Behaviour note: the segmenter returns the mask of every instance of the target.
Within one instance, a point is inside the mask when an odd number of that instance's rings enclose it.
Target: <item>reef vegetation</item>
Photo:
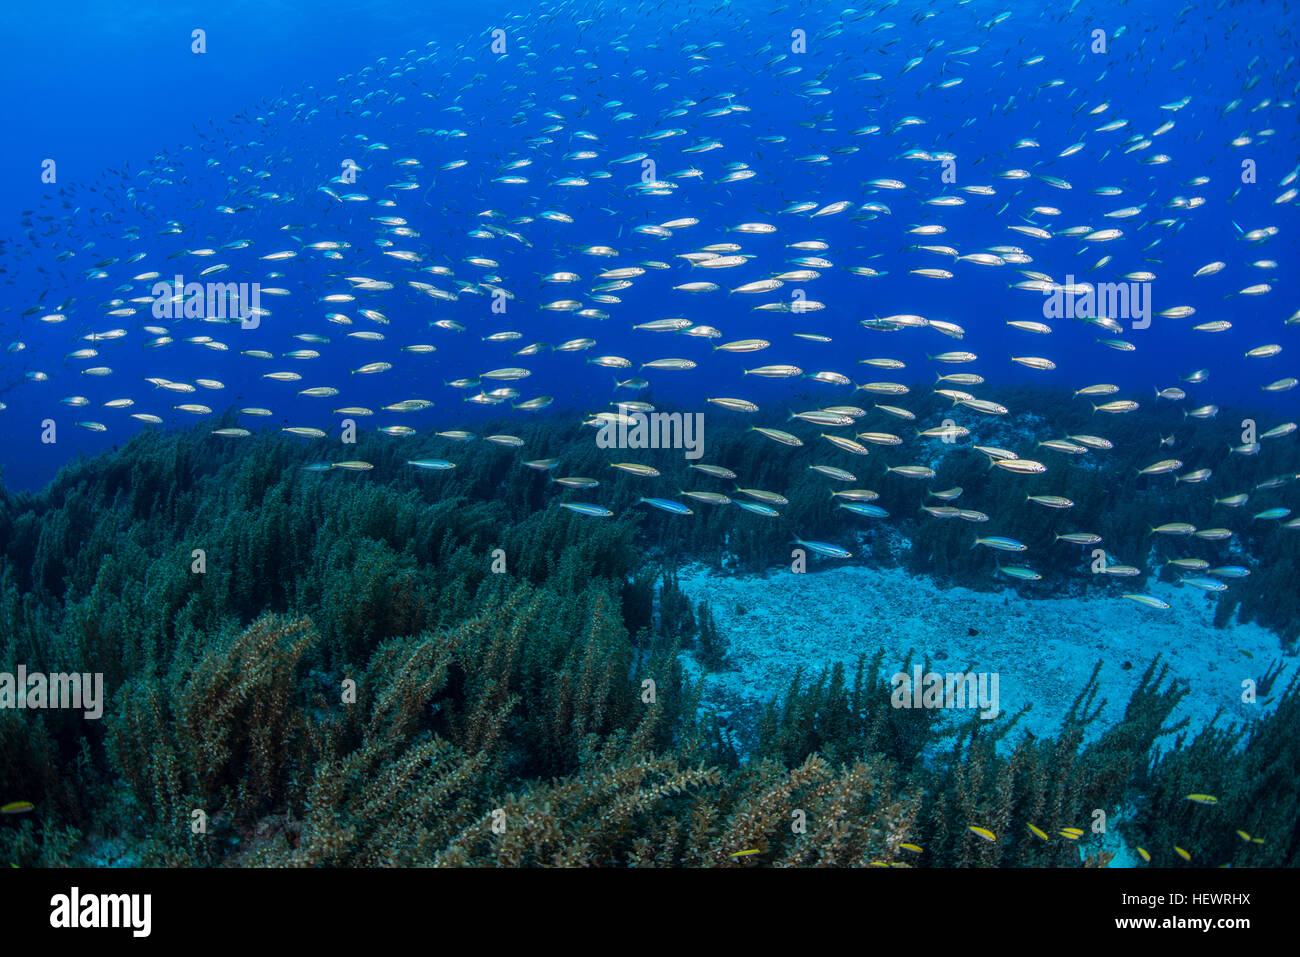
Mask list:
[[[1099,816],[1160,866],[1295,866],[1300,860],[1300,689],[1261,677],[1259,694],[1275,707],[1247,728],[1218,724],[1157,750],[1182,689],[1157,660],[1150,663],[1119,724],[1084,742],[1101,694],[1094,675],[1052,740],[1016,734],[1015,721],[952,723],[935,711],[893,709],[881,657],[794,678],[740,738],[700,706],[699,672],[727,668],[726,642],[705,603],[693,605],[676,586],[673,567],[690,559],[751,571],[788,559],[791,533],[856,544],[859,562],[895,564],[971,587],[992,587],[988,556],[970,550],[971,526],[921,513],[927,489],[961,485],[971,499],[1024,522],[993,533],[1017,536],[1088,589],[1113,587],[1081,573],[1077,548],[1051,544],[1062,516],[1000,501],[1025,497],[1016,475],[989,474],[980,458],[936,454],[934,482],[909,484],[869,455],[858,468],[859,485],[878,488],[892,516],[873,525],[834,507],[826,481],[805,466],[830,459],[821,448],[799,448],[775,461],[745,424],[712,428],[705,461],[734,469],[748,487],[793,489],[779,520],[695,502],[690,517],[636,507],[647,480],[615,470],[582,428],[540,417],[520,431],[531,454],[563,457],[560,474],[596,476],[610,519],[559,509],[555,502],[593,499],[520,464],[518,451],[486,443],[365,435],[346,455],[374,469],[309,471],[322,446],[262,432],[234,442],[197,431],[138,435],[117,452],[68,465],[45,491],[0,497],[0,670],[103,673],[107,700],[102,721],[67,710],[0,710],[0,802],[32,802],[31,811],[0,816],[0,865],[62,865],[1105,866],[1116,841],[1093,831]],[[1210,496],[1145,476],[1117,451],[1114,458],[1061,469],[1059,493],[1076,501],[1070,527],[1092,529],[1148,575],[1158,575],[1148,531],[1176,495],[1179,520],[1210,524]],[[1271,562],[1225,593],[1223,618],[1255,619],[1294,642],[1299,624],[1300,533],[1246,523],[1214,560],[1247,563],[1256,536],[1270,535]],[[673,477],[686,472],[680,449],[627,453]],[[1023,409],[1063,402],[1044,422],[1082,414],[1055,394],[1017,400]],[[404,464],[425,454],[455,458],[457,468],[433,473]],[[1245,488],[1263,479],[1248,457],[1228,462]],[[691,474],[680,487],[730,491],[729,484]],[[1121,440],[1125,422],[1107,422],[1117,449],[1141,444]]]

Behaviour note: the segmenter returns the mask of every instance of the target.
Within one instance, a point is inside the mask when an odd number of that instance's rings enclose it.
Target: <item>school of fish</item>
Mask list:
[[[936,449],[987,457],[991,469],[1036,477],[1025,507],[1068,511],[1074,503],[1053,492],[1052,473],[1112,449],[1104,423],[1153,403],[1183,403],[1189,418],[1214,419],[1216,375],[1247,376],[1265,398],[1291,394],[1298,382],[1290,362],[1300,309],[1289,274],[1297,201],[1296,56],[1279,57],[1247,28],[1209,53],[1232,63],[1233,89],[1194,78],[1168,30],[1194,30],[1200,14],[1225,4],[1186,5],[1172,23],[1141,22],[1140,10],[1071,4],[1033,16],[964,2],[914,4],[891,0],[826,12],[813,5],[545,2],[471,36],[433,43],[259,105],[156,155],[146,168],[109,169],[97,183],[58,185],[0,248],[6,289],[7,393],[71,409],[77,428],[116,435],[238,411],[238,424],[213,428],[213,441],[239,440],[268,425],[322,447],[318,472],[371,472],[372,464],[328,451],[346,420],[402,441],[429,432],[447,440],[445,457],[407,459],[411,469],[452,470],[457,443],[478,439],[518,449],[521,466],[552,472],[558,461],[530,458],[522,438],[464,428],[464,403],[529,416],[584,388],[608,393],[609,405],[574,413],[595,429],[656,408],[635,394],[696,376],[710,413],[752,421],[754,441],[781,448],[824,443],[826,481],[851,523],[889,520],[888,493],[855,488],[854,462],[881,455],[897,481],[933,479]],[[1202,359],[1177,381],[1148,381],[1143,390],[1085,378],[1076,399],[1091,405],[1099,434],[1066,434],[1031,449],[1000,448],[980,439],[984,423],[1023,412],[971,392],[1016,373],[1085,375],[1109,354],[1155,351],[1171,340]],[[779,518],[784,490],[744,488],[745,478],[706,460],[682,471],[715,484],[695,489],[617,450],[610,466],[646,480],[642,505],[685,518],[697,503]],[[1190,470],[1159,442],[1144,473],[1202,486],[1225,511],[1224,528],[1199,529],[1173,516],[1150,533],[1223,542],[1257,488],[1217,488],[1211,467]],[[1047,317],[1051,296],[1088,296],[1101,281],[1153,286],[1152,332],[1120,316]],[[978,522],[974,546],[1014,556],[1027,550],[955,489],[932,489],[931,519]],[[954,410],[948,422],[921,422],[907,406],[918,362]],[[1218,455],[1266,455],[1275,443],[1296,441],[1296,423],[1276,416],[1249,442],[1226,442]],[[997,305],[970,315],[934,307],[929,287],[972,284]],[[1182,559],[1183,584],[1219,592],[1250,569]],[[768,418],[779,381],[825,392],[817,407]],[[560,503],[583,516],[608,517],[596,480],[560,475],[553,481],[591,500]],[[1247,348],[1224,350],[1225,310],[1252,317]],[[1300,528],[1288,506],[1246,510],[1247,520]],[[1032,565],[996,563],[996,574],[1021,582],[1041,579]],[[849,548],[793,538],[827,558],[852,558]],[[1025,343],[1009,355],[979,347],[994,335]],[[1099,534],[1062,528],[1066,544],[1101,545]],[[1184,92],[1153,99],[1153,70]],[[1158,611],[1168,602],[1136,592],[1125,597]],[[1109,560],[1106,575],[1137,575],[1137,567]],[[1244,160],[1258,164],[1258,181],[1239,182]],[[1171,267],[1204,247],[1200,268]]]

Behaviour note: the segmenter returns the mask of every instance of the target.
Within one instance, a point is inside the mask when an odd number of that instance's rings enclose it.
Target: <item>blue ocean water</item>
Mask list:
[[[0,477],[7,492],[38,492],[69,463],[119,450],[139,433],[190,430],[215,460],[262,431],[319,430],[283,439],[309,449],[329,481],[372,468],[345,436],[402,426],[414,455],[458,461],[465,445],[437,433],[598,425],[624,399],[705,416],[705,464],[720,450],[763,469],[733,482],[797,500],[781,528],[827,544],[817,561],[910,554],[911,570],[970,576],[970,531],[1000,550],[977,575],[1042,598],[1085,593],[1098,579],[1066,564],[1054,534],[1101,530],[1144,584],[1123,598],[1154,603],[1146,576],[1189,601],[1248,601],[1252,616],[1294,593],[1297,559],[1297,204],[1300,199],[1300,74],[1292,3],[876,1],[845,7],[806,2],[303,3],[276,3],[58,3],[0,10],[0,79],[7,96],[0,243]],[[162,312],[172,284],[256,283],[258,321]],[[1150,298],[1148,315],[1055,316],[1050,299],[1117,282]],[[752,515],[728,509],[725,548],[762,553],[766,567],[788,565],[787,535],[769,552]],[[550,482],[531,494],[663,517],[611,482],[571,494]],[[826,506],[827,491],[870,484],[883,515],[870,531]],[[655,472],[637,494],[681,502],[689,479]],[[1192,522],[1236,537],[1202,564]],[[985,462],[1015,457],[1044,464],[1025,482]],[[521,442],[513,468],[560,452]],[[390,458],[364,480],[408,482]],[[1264,624],[1293,639],[1298,624],[1283,610]],[[681,542],[649,521],[654,555]],[[809,469],[852,470],[809,491]],[[831,408],[852,426],[794,419]],[[1187,557],[1149,537],[1164,522]],[[686,520],[717,522],[713,506],[695,503]],[[956,444],[917,433],[956,423]],[[412,398],[431,404],[414,412],[385,408]],[[1068,453],[1039,443],[1086,437]],[[752,402],[751,412],[724,409],[717,398]],[[935,545],[938,522],[964,531]],[[954,473],[968,486],[942,498]],[[1211,607],[1197,627],[1222,626]]]
[[[57,4],[6,13],[4,79],[11,97],[4,214],[37,213],[8,232],[3,335],[28,347],[6,356],[7,483],[34,488],[72,455],[113,446],[140,426],[119,413],[102,435],[65,428],[55,446],[40,443],[40,421],[72,419],[56,402],[70,392],[145,402],[142,375],[219,379],[240,402],[316,422],[322,403],[261,381],[242,349],[288,350],[291,333],[323,329],[317,297],[337,285],[338,261],[299,258],[283,275],[294,294],[262,329],[233,338],[226,354],[178,345],[156,354],[140,348],[139,331],[105,351],[114,374],[88,386],[68,354],[75,338],[104,325],[102,304],[130,271],[119,265],[101,280],[83,278],[95,261],[145,251],[138,270],[193,266],[175,251],[247,238],[222,279],[266,282],[259,254],[323,239],[349,240],[362,262],[374,262],[374,203],[395,176],[369,158],[419,158],[418,190],[400,195],[429,261],[460,265],[465,255],[503,249],[502,284],[516,295],[504,317],[487,312],[483,298],[435,304],[409,293],[385,297],[394,334],[383,343],[324,349],[301,387],[344,383],[353,357],[394,358],[398,343],[428,338],[441,349],[435,360],[396,363],[381,394],[426,389],[446,427],[463,407],[440,383],[504,364],[516,343],[483,343],[484,333],[520,328],[529,343],[593,334],[601,351],[641,362],[679,353],[702,362],[699,370],[651,375],[656,397],[688,404],[744,386],[757,402],[788,396],[790,385],[741,379],[749,356],[712,355],[707,343],[630,330],[635,323],[673,315],[779,343],[779,359],[808,370],[847,367],[836,346],[790,338],[789,329],[853,337],[853,349],[867,348],[858,320],[904,313],[961,323],[990,383],[1044,382],[1006,357],[1036,350],[1056,362],[1052,386],[1112,382],[1144,398],[1202,367],[1211,373],[1192,401],[1250,403],[1279,414],[1294,395],[1259,390],[1288,372],[1290,356],[1247,362],[1242,353],[1289,333],[1293,200],[1276,204],[1295,157],[1293,32],[1284,20],[1258,25],[1232,5],[1072,5],[1068,11],[980,3],[867,7],[839,18],[814,6],[651,7],[617,25],[614,7],[578,5],[571,18],[484,5],[467,12],[387,3],[219,6]],[[670,292],[679,281],[709,277],[681,262],[640,279],[604,323],[539,312],[538,274],[592,263],[576,251],[588,242],[619,246],[618,266],[646,257],[671,259],[683,242],[729,241],[727,229],[746,219],[776,223],[777,233],[742,237],[745,254],[768,267],[795,239],[824,239],[837,260],[807,291],[828,309],[803,315],[752,313],[752,297]],[[1045,342],[1007,328],[1007,319],[1042,319],[1040,293],[1007,290],[1013,270],[958,264],[953,280],[918,278],[909,269],[952,266],[947,256],[906,248],[930,242],[967,251],[1001,243],[1025,248],[1034,269],[1062,282],[1117,281],[1119,274],[1150,269],[1153,311],[1191,304],[1196,319],[1154,319],[1150,328],[1126,334],[1133,352],[1097,345],[1104,331],[1063,320]],[[527,390],[581,410],[608,402],[610,375],[572,355],[537,355]],[[482,210],[532,216],[550,206],[575,217],[574,224],[539,222],[527,231],[530,244],[465,239]],[[665,196],[636,195],[641,164],[609,165],[611,159],[650,148],[667,175],[692,164],[703,171]],[[350,149],[368,161],[359,183],[376,194],[370,202],[340,205],[318,192]],[[1124,237],[1111,243],[1026,239],[1007,229],[1025,225],[1123,227]],[[938,336],[877,335],[871,345],[917,369],[946,344]],[[811,221],[780,212],[793,202],[884,202],[889,215],[847,214]],[[670,243],[632,233],[634,227],[690,214],[700,222]],[[924,201],[974,183],[998,188],[959,207],[927,207]],[[527,185],[491,182],[513,157],[535,158]],[[473,323],[471,334],[430,338],[424,324],[437,316]],[[27,312],[72,298],[68,323],[45,327]],[[569,190],[549,182],[604,165],[614,176]],[[944,183],[942,162],[906,157],[907,149],[953,154],[955,183]],[[754,178],[720,185],[726,162],[748,163]],[[551,113],[564,117],[549,144],[530,143]],[[1243,242],[1241,231],[1273,226],[1280,232],[1262,244]],[[1194,322],[1230,320],[1226,333],[1190,332]],[[932,222],[947,230],[928,240],[904,229]],[[235,216],[215,211],[234,197],[255,200]],[[353,380],[345,396],[365,406],[374,395]],[[1091,52],[1093,29],[1112,34],[1106,54]],[[1195,269],[1217,258],[1225,271],[1193,281]],[[508,53],[493,54],[491,29],[506,29]],[[190,52],[193,28],[207,30],[207,53]],[[1105,212],[1137,204],[1135,219],[1106,221]],[[674,123],[684,134],[656,142],[644,136]],[[57,184],[40,183],[44,159],[57,160]],[[889,274],[868,280],[843,270],[865,264]],[[903,191],[865,187],[878,178],[904,181]],[[1257,282],[1273,287],[1263,296],[1230,295]],[[770,273],[748,266],[727,273],[746,281]],[[563,159],[582,145],[597,147],[593,160]],[[708,138],[720,147],[691,155],[681,149]],[[745,111],[702,117],[718,104],[739,104]],[[1258,182],[1242,185],[1242,162],[1253,161]],[[804,53],[789,52],[799,29],[811,38]],[[169,218],[183,226],[176,236],[155,235]],[[48,371],[49,383],[23,382],[29,371]],[[1024,181],[998,178],[1021,167],[1034,174]],[[1033,215],[1031,206],[1060,207],[1061,216]],[[1194,210],[1173,206],[1180,196],[1205,203]],[[1069,180],[1068,191],[1047,184],[1041,174]],[[464,158],[465,168],[440,172],[442,162]],[[259,202],[249,182],[277,195]],[[465,137],[417,133],[464,128]],[[1152,145],[1124,151],[1140,135]]]

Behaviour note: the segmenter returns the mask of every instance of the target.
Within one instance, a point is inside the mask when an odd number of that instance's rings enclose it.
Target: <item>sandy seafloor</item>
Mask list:
[[[1223,709],[1218,723],[1249,723],[1269,711],[1268,696],[1244,704],[1242,681],[1259,678],[1280,659],[1284,667],[1272,690],[1281,691],[1296,674],[1297,658],[1284,655],[1278,635],[1258,625],[1234,623],[1220,629],[1213,624],[1214,602],[1191,587],[1152,582],[1145,592],[1170,603],[1169,610],[1154,610],[1118,596],[1027,598],[1008,586],[992,593],[945,586],[899,569],[875,569],[813,561],[809,572],[771,571],[763,575],[733,575],[695,564],[678,569],[679,586],[695,602],[708,600],[714,618],[729,646],[729,670],[705,674],[702,706],[724,718],[726,728],[749,724],[773,695],[784,695],[797,669],[809,678],[836,661],[846,662],[846,679],[851,682],[858,657],[884,649],[887,676],[901,670],[907,656],[940,672],[997,672],[1000,714],[993,722],[1007,722],[1027,703],[1033,707],[999,746],[1010,749],[1027,730],[1040,737],[1053,735],[1099,659],[1102,663],[1098,698],[1106,704],[1086,733],[1090,741],[1118,722],[1149,661],[1157,654],[1170,666],[1168,677],[1185,680],[1190,691],[1170,717],[1170,724],[1187,717],[1192,735]],[[1131,866],[1139,860],[1123,842],[1122,827],[1102,845],[1118,854],[1110,866]],[[1160,737],[1156,747],[1173,745],[1173,734]],[[688,663],[688,674],[697,679],[703,672]],[[953,711],[954,718],[968,720],[971,711]]]
[[[1154,610],[1118,596],[1031,598],[1022,596],[1009,586],[992,593],[944,586],[901,570],[823,564],[801,575],[786,570],[746,576],[721,573],[697,564],[679,569],[679,585],[695,603],[706,599],[728,645],[731,669],[706,676],[703,705],[726,716],[784,693],[797,668],[809,677],[838,660],[854,666],[859,656],[885,649],[884,669],[891,675],[901,669],[911,650],[914,664],[928,661],[935,672],[997,672],[1001,713],[993,722],[1007,721],[1026,704],[1033,705],[1005,744],[1010,746],[1025,729],[1040,737],[1053,735],[1099,659],[1102,663],[1100,694],[1107,704],[1088,732],[1093,738],[1119,720],[1148,663],[1157,653],[1170,667],[1169,676],[1186,680],[1190,690],[1170,719],[1188,718],[1191,732],[1205,726],[1220,708],[1221,721],[1250,722],[1270,708],[1264,699],[1253,705],[1242,702],[1243,680],[1258,679],[1279,659],[1285,666],[1273,689],[1283,689],[1295,673],[1297,658],[1284,656],[1278,635],[1258,625],[1234,623],[1222,629],[1213,625],[1214,603],[1205,594],[1186,586],[1152,583],[1145,592],[1170,603],[1169,610]],[[1167,734],[1159,744],[1173,743]],[[953,713],[964,720],[970,712]]]

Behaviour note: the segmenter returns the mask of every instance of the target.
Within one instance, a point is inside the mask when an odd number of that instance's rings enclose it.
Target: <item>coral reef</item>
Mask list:
[[[732,509],[700,507],[690,523],[634,507],[645,480],[608,471],[588,435],[542,420],[528,426],[529,449],[564,455],[566,474],[602,476],[601,499],[617,516],[596,521],[550,505],[566,492],[498,446],[459,445],[455,471],[429,474],[403,462],[444,447],[366,437],[349,456],[375,463],[373,474],[305,471],[312,449],[268,434],[225,445],[199,432],[139,436],[114,454],[72,464],[40,495],[0,495],[0,666],[103,673],[108,702],[101,722],[71,711],[0,711],[0,801],[33,801],[31,813],[0,817],[0,862],[22,866],[109,863],[169,865],[1027,866],[1105,864],[1116,845],[1091,829],[1098,810],[1166,865],[1183,864],[1169,848],[1186,847],[1194,864],[1297,865],[1299,688],[1260,686],[1278,705],[1249,729],[1215,727],[1157,756],[1153,748],[1181,691],[1153,661],[1121,722],[1085,746],[1081,729],[1095,719],[1096,675],[1054,739],[1024,737],[1008,755],[976,720],[955,734],[937,729],[933,711],[892,709],[879,658],[792,679],[741,745],[704,710],[684,659],[707,671],[727,668],[727,643],[706,603],[692,605],[675,582],[678,559],[735,557],[746,568],[787,551],[790,526],[811,537],[844,528],[844,517],[798,459],[785,525]],[[1095,523],[1127,560],[1145,562],[1146,528],[1167,491],[1121,475],[1134,463],[1072,469],[1058,492],[1077,500],[1079,527]],[[1297,536],[1269,548],[1283,559],[1233,592],[1234,610],[1295,635],[1294,588]],[[959,530],[901,510],[913,565],[956,579],[986,579]],[[756,436],[719,427],[712,432],[708,461],[734,468],[752,488],[788,488]],[[983,503],[1024,496],[1013,480],[943,456],[935,488],[959,483]],[[1055,526],[1029,508],[1022,526],[997,531],[1048,542]],[[880,530],[865,532],[865,561],[886,561]],[[668,471],[679,453],[647,451],[641,458]],[[874,462],[862,482],[892,482]],[[1186,800],[1190,792],[1218,795],[1212,807]],[[893,496],[923,501],[924,489],[892,489]],[[1203,521],[1192,498],[1179,518]],[[1231,463],[1249,483],[1252,462]]]

